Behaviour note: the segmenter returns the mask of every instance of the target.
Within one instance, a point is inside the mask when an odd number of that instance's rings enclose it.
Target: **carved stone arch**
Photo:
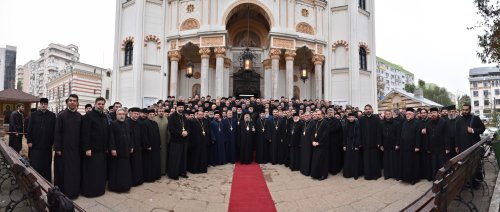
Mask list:
[[[200,27],[200,23],[197,19],[191,18],[187,18],[189,19],[184,20],[182,24],[180,26],[180,31],[190,30],[195,29],[199,29]]]
[[[145,35],[144,42],[144,46],[146,47],[149,41],[152,41],[156,43],[158,49],[162,48],[161,47],[161,39],[158,37],[154,35],[147,35],[146,37]]]
[[[347,50],[349,49],[349,45],[347,41],[343,40],[339,40],[335,41],[332,45],[332,51],[335,51],[338,46],[345,46],[343,47]]]
[[[303,22],[299,22],[301,23],[298,23],[296,27],[296,31],[301,33],[313,35],[315,34],[314,31],[313,27],[307,23]]]
[[[121,49],[124,50],[127,44],[127,43],[132,42],[133,44],[134,40],[134,37],[132,36],[128,36],[124,38],[121,44]]]

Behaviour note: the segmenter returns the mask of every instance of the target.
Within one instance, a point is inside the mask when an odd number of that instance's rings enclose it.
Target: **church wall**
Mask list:
[[[161,91],[160,87],[161,83],[161,78],[157,76],[159,76],[159,70],[154,70],[145,68],[143,72],[143,82],[143,97],[152,97],[157,98],[161,97]]]
[[[116,97],[116,101],[120,101],[124,106],[135,106],[131,101],[133,98],[134,92],[129,92],[135,90],[134,85],[132,82],[133,80],[133,74],[132,70],[121,70],[120,73],[119,78],[118,78],[121,83],[119,83],[119,85],[118,89],[122,92],[118,92],[119,95]]]
[[[370,74],[372,73],[367,73],[364,72],[360,73],[360,94],[361,92],[360,99],[360,103],[362,104],[357,106],[363,106],[369,103],[373,105],[375,108],[375,106],[372,102],[372,96],[370,95],[373,91],[373,86],[366,86],[372,84],[371,76]]]
[[[349,102],[349,73],[346,71],[334,71],[332,74],[331,84],[332,89],[331,90],[333,98],[330,100],[333,102],[338,102],[338,103],[342,102],[346,103]]]

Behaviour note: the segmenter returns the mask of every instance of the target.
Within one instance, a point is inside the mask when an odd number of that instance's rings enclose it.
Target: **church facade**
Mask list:
[[[307,99],[322,99],[329,100],[336,104],[361,106],[368,103],[376,106],[376,66],[374,24],[374,0],[127,0],[117,1],[116,5],[114,64],[112,99],[121,102],[126,106],[147,106],[151,103],[168,96],[189,97],[196,95],[217,97],[238,96],[243,97],[254,96],[268,99],[281,97]],[[244,58],[250,52],[253,58],[251,69],[245,69]]]

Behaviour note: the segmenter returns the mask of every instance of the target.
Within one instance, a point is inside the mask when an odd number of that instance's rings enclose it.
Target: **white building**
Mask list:
[[[17,47],[8,45],[3,45],[5,46],[0,46],[0,90],[8,89],[12,89],[16,87],[16,65]]]
[[[114,100],[122,102],[126,106],[148,106],[143,103],[165,98],[170,95],[176,96],[211,95],[215,97],[249,95],[267,98],[277,98],[281,96],[314,99],[326,99],[338,104],[349,104],[359,106],[369,103],[377,106],[376,85],[376,68],[374,26],[374,0],[366,0],[204,0],[118,0],[116,6],[114,69],[112,96]],[[241,62],[240,55],[248,46],[255,56],[253,72],[239,72]],[[194,63],[194,71],[192,79],[185,77],[188,62]],[[302,82],[300,68],[306,63],[308,79]]]
[[[393,90],[404,90],[406,84],[414,84],[414,74],[405,69],[399,65],[390,62],[382,58],[377,57],[377,94],[379,99],[382,99]]]
[[[500,103],[500,69],[496,67],[482,67],[480,68],[473,68],[469,70],[470,94],[471,98],[472,112],[477,115],[491,117],[491,112],[494,107],[499,113]]]
[[[56,97],[63,100],[71,93],[79,94],[80,100],[80,109],[84,107],[85,103],[93,102],[96,98],[101,96],[111,100],[111,88],[112,70],[99,67],[83,63],[79,61],[80,56],[77,46],[73,45],[50,44],[47,48],[41,50],[39,59],[30,61],[22,66],[18,66],[18,77],[23,83],[23,91],[39,97],[45,97],[49,98],[49,108],[56,112],[66,107],[64,101],[60,102],[56,102]]]

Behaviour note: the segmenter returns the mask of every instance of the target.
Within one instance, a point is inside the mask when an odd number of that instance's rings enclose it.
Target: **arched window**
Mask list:
[[[125,61],[124,59],[125,63],[124,64],[125,66],[130,65],[132,64],[133,54],[133,44],[132,42],[128,42],[125,47]]]
[[[361,9],[366,10],[366,0],[359,0],[358,7]]]
[[[367,70],[367,56],[366,49],[364,47],[360,47],[359,50],[359,55],[360,69],[363,70]]]

